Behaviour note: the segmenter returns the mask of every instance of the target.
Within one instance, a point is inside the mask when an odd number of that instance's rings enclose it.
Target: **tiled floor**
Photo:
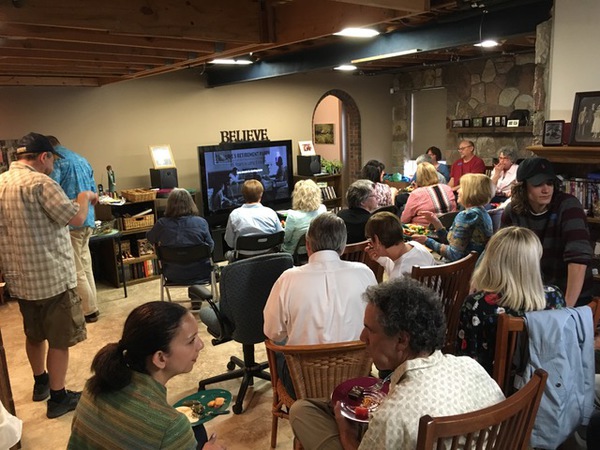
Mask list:
[[[69,438],[72,413],[51,421],[45,417],[46,402],[34,403],[31,399],[33,379],[25,353],[21,318],[17,302],[11,301],[0,306],[0,325],[6,350],[9,373],[17,414],[24,422],[22,449],[65,449]],[[88,339],[71,349],[69,369],[67,376],[67,388],[80,391],[90,374],[89,368],[94,355],[104,344],[119,341],[123,323],[128,313],[139,304],[159,298],[159,284],[156,280],[128,287],[129,298],[123,299],[123,290],[104,286],[99,287],[99,306],[101,313],[99,321],[88,325]],[[246,411],[240,415],[218,416],[206,425],[208,433],[216,432],[229,450],[270,449],[270,443],[272,390],[270,383],[262,380],[257,380],[254,387],[247,392],[245,405]],[[231,342],[213,348],[205,328],[200,324],[200,333],[205,345],[192,372],[173,378],[167,385],[169,402],[173,402],[196,391],[198,380],[224,372],[226,363],[231,353],[241,357],[241,345]],[[288,421],[280,420],[277,449],[292,449],[292,434]],[[239,379],[207,387],[217,387],[229,390],[235,396],[239,387]],[[257,350],[257,360],[266,360],[264,346],[258,345]],[[179,295],[185,296],[185,291],[180,290]]]

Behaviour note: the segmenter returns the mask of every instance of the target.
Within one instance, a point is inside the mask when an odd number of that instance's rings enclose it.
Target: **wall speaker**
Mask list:
[[[313,155],[307,156],[297,155],[297,174],[304,176],[311,176],[315,174],[321,173],[321,159],[320,155]]]
[[[150,169],[150,179],[152,188],[167,189],[178,187],[177,168],[164,168],[162,169]]]

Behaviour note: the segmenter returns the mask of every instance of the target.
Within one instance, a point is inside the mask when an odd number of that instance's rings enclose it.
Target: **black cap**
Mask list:
[[[520,182],[526,181],[527,183],[535,186],[549,180],[553,181],[556,179],[556,175],[550,162],[544,158],[534,157],[523,160],[519,165],[517,172],[517,181]]]
[[[17,155],[29,153],[35,154],[35,153],[39,154],[47,152],[53,153],[56,157],[61,158],[61,155],[58,153],[56,151],[50,142],[47,137],[41,134],[31,132],[23,137],[18,141]]]

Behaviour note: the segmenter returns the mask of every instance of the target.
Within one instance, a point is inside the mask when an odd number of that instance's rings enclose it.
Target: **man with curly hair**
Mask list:
[[[409,278],[399,278],[368,288],[366,292],[367,304],[361,338],[379,370],[393,370],[388,394],[379,407],[371,416],[367,431],[360,439],[358,425],[342,416],[340,401],[333,406],[323,399],[308,399],[295,401],[290,412],[290,421],[295,435],[306,449],[413,449],[416,445],[419,419],[424,415],[441,416],[460,414],[486,408],[503,400],[504,396],[496,383],[476,361],[469,357],[460,357],[442,354],[446,324],[440,300],[432,290]]]

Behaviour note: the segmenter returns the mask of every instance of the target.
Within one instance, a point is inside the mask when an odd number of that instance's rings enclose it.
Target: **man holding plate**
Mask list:
[[[469,357],[457,357],[441,353],[446,327],[440,300],[432,290],[409,278],[399,278],[378,285],[369,287],[365,294],[367,301],[361,338],[378,369],[393,371],[388,395],[371,415],[367,431],[360,439],[358,424],[347,419],[342,413],[343,401],[331,406],[325,399],[309,399],[295,401],[290,412],[290,421],[295,435],[306,449],[411,449],[416,447],[419,420],[423,415],[440,416],[460,414],[486,408],[503,400],[504,396],[496,383],[476,361]]]

